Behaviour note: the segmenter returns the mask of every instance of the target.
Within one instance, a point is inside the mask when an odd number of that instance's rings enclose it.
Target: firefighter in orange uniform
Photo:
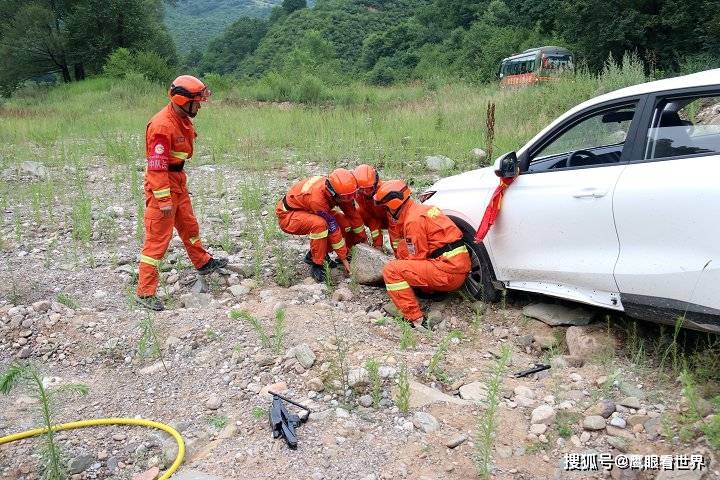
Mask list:
[[[351,268],[348,261],[348,249],[338,217],[349,223],[358,223],[354,202],[357,191],[357,182],[350,171],[341,168],[335,170],[328,176],[315,176],[301,181],[292,186],[284,197],[277,203],[276,214],[280,228],[284,232],[295,235],[308,235],[310,239],[310,250],[304,259],[311,267],[311,275],[317,281],[322,283],[325,279],[324,261],[334,266],[327,253],[334,250],[348,274]]]
[[[412,287],[418,288],[425,292],[448,292],[456,290],[462,286],[471,268],[471,262],[467,248],[462,240],[462,233],[454,223],[436,207],[417,203],[410,198],[411,190],[403,180],[391,180],[382,183],[373,197],[375,202],[386,207],[393,218],[398,222],[406,253],[403,259],[390,261],[384,268],[383,275],[387,291],[391,299],[401,312],[405,319],[413,326],[427,329],[431,328],[424,317]]]
[[[173,227],[177,230],[192,263],[201,275],[206,275],[227,265],[227,259],[214,259],[204,248],[200,240],[198,224],[193,212],[187,187],[184,169],[185,161],[192,157],[196,134],[192,121],[200,108],[200,102],[206,102],[211,93],[200,80],[192,76],[182,75],[174,80],[169,90],[170,103],[148,121],[146,132],[146,155],[147,163],[144,186],[145,194],[145,242],[140,256],[139,277],[136,299],[137,303],[146,308],[159,311],[164,309],[164,305],[156,296],[158,281],[158,266],[168,247],[173,234]]]
[[[392,218],[386,207],[374,203],[373,196],[382,183],[375,168],[366,164],[361,164],[354,169],[353,173],[358,183],[358,195],[356,201],[358,207],[358,211],[365,225],[367,225],[370,231],[373,246],[378,249],[382,249],[383,245],[383,237],[382,230],[387,228],[393,250],[397,257],[398,253],[397,251],[401,238],[401,232],[399,232],[398,223]]]

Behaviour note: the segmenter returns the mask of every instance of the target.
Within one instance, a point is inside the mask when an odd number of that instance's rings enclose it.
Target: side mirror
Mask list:
[[[494,164],[495,174],[501,178],[513,178],[519,175],[519,165],[516,152],[509,152],[497,158]]]

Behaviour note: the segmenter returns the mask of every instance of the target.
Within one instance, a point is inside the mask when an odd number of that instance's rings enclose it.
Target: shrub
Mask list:
[[[119,48],[111,54],[103,68],[104,75],[115,78],[127,78],[133,75],[141,75],[150,81],[164,84],[168,84],[172,79],[175,73],[166,60],[161,57],[156,53],[143,51],[131,51],[125,48]]]

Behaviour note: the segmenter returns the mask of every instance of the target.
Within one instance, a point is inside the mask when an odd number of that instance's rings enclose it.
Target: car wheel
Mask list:
[[[463,286],[463,290],[473,298],[488,303],[495,303],[500,300],[501,292],[493,284],[495,278],[489,258],[484,245],[475,242],[475,233],[472,228],[464,221],[451,217],[455,224],[459,227],[463,234],[463,240],[469,252],[471,261],[471,271]]]

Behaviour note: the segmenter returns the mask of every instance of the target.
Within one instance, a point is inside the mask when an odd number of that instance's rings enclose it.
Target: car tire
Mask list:
[[[486,250],[484,245],[475,241],[475,232],[470,225],[462,220],[456,218],[450,217],[462,232],[463,236],[463,240],[469,252],[471,260],[471,271],[462,288],[464,292],[473,298],[488,303],[496,303],[500,301],[501,295],[501,291],[495,287],[493,283],[496,279]]]

